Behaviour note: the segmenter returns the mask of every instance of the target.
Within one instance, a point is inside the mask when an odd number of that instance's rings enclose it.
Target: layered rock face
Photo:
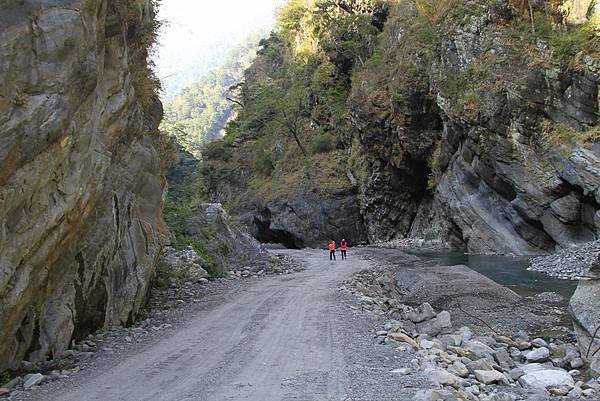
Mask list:
[[[163,110],[158,100],[142,99],[142,86],[146,64],[147,46],[142,37],[153,22],[153,10],[148,1],[126,2],[107,0],[58,0],[50,2],[18,2],[4,7],[0,16],[0,163],[0,346],[0,370],[17,367],[22,359],[36,361],[60,354],[74,337],[80,337],[97,328],[130,322],[142,306],[166,232],[161,213],[164,185],[159,158],[150,133],[156,130]]]
[[[386,26],[380,48],[393,49],[379,68],[368,69],[360,76],[361,86],[355,85],[352,101],[353,124],[369,159],[371,175],[363,183],[361,204],[371,241],[407,236],[431,237],[476,252],[496,252],[520,254],[542,253],[596,239],[600,236],[600,144],[576,145],[568,140],[561,144],[551,142],[560,130],[569,132],[573,139],[598,123],[598,82],[600,62],[591,56],[581,56],[575,69],[558,61],[544,42],[528,45],[514,39],[514,32],[506,29],[507,19],[515,18],[509,5],[499,3],[493,7],[473,2],[473,14],[461,17],[446,29],[434,48],[415,45],[410,25],[418,15],[409,5],[396,12]]]

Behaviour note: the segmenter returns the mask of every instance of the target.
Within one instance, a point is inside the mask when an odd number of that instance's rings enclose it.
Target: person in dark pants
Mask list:
[[[340,244],[340,248],[341,252],[342,260],[345,260],[348,247],[347,241],[344,239],[342,239]]]
[[[330,260],[336,260],[335,249],[336,249],[336,245],[335,241],[331,240],[328,245]]]

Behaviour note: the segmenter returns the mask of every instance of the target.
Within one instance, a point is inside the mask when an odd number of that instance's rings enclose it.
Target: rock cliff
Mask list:
[[[67,348],[72,338],[79,338],[98,328],[130,322],[143,304],[165,232],[161,209],[164,185],[155,132],[162,116],[162,106],[153,93],[153,81],[146,61],[155,25],[151,1],[82,0],[6,2],[0,16],[0,202],[0,370],[17,367],[22,359],[35,362],[58,355]]]
[[[257,239],[300,246],[324,244],[328,237],[349,236],[356,243],[415,237],[478,253],[540,254],[600,238],[600,153],[598,120],[599,40],[597,28],[598,13],[592,1],[538,2],[525,10],[511,0],[494,1],[432,2],[427,8],[419,0],[398,2],[349,1],[346,8],[331,3],[291,2],[280,16],[279,31],[261,44],[258,58],[247,72],[239,94],[240,111],[218,153],[211,151],[221,163],[212,174],[221,180],[217,198],[241,216]]]
[[[597,128],[599,67],[597,38],[570,62],[561,61],[558,53],[574,49],[561,49],[552,36],[523,39],[519,38],[528,28],[519,28],[517,15],[508,2],[485,3],[473,1],[470,11],[434,22],[439,28],[431,34],[434,38],[422,37],[427,25],[419,26],[420,11],[410,3],[394,8],[382,35],[378,57],[359,74],[351,96],[352,121],[367,157],[370,173],[362,183],[361,207],[372,241],[408,236],[425,237],[444,241],[476,253],[495,252],[521,254],[542,253],[597,239],[600,234],[600,146],[592,141],[584,146],[581,139]]]

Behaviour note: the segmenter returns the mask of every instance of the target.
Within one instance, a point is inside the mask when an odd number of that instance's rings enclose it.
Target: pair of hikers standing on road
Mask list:
[[[331,240],[328,245],[330,260],[336,260],[336,256],[335,252],[337,247],[335,240]],[[348,247],[347,241],[344,239],[342,239],[340,245],[341,257],[342,255],[342,260],[346,260],[346,254]]]

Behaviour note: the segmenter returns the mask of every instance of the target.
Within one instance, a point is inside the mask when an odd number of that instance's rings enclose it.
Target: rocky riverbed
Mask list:
[[[423,373],[431,380],[434,388],[418,392],[414,400],[473,400],[498,401],[562,399],[600,399],[600,381],[586,376],[585,367],[569,327],[565,327],[566,304],[564,299],[556,294],[545,293],[523,298],[465,267],[457,266],[452,273],[454,279],[448,280],[448,271],[429,266],[420,266],[417,260],[404,258],[401,266],[390,262],[376,269],[359,273],[340,288],[357,296],[364,310],[379,317],[380,325],[374,333],[380,343],[392,345],[399,352],[413,355],[410,366],[397,369],[399,375]],[[456,294],[451,302],[446,298],[449,293]],[[431,303],[444,309],[434,309]]]
[[[592,265],[600,257],[600,241],[592,241],[576,247],[564,249],[552,255],[548,256],[538,257],[531,260],[529,270],[544,273],[558,278],[575,280],[585,276],[589,271]]]

